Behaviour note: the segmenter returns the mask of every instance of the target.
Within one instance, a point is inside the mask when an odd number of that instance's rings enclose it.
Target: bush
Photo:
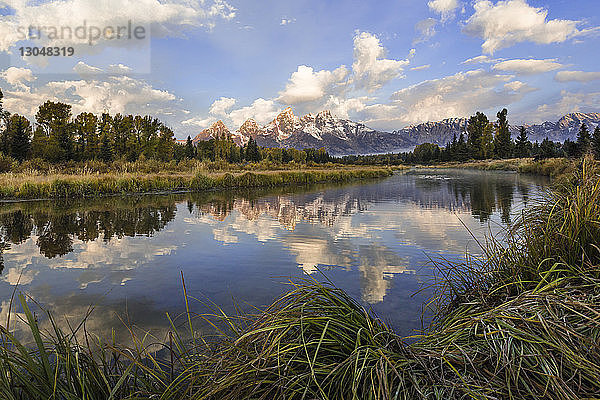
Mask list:
[[[0,173],[10,172],[10,171],[18,165],[17,161],[11,157],[5,155],[1,153],[0,154]]]

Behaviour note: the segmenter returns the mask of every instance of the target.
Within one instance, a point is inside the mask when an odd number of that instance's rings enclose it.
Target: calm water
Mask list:
[[[97,306],[87,324],[87,330],[107,336],[113,328],[123,342],[127,337],[122,320],[132,322],[140,329],[152,331],[157,337],[163,337],[168,328],[165,312],[176,315],[185,310],[180,273],[184,274],[189,295],[214,302],[230,312],[235,301],[243,308],[264,307],[285,290],[287,279],[310,275],[322,280],[318,270],[392,324],[401,334],[408,335],[421,326],[422,305],[427,299],[428,291],[414,295],[432,276],[427,257],[461,258],[466,251],[478,252],[477,245],[468,230],[481,239],[487,232],[501,232],[525,204],[541,194],[547,182],[542,179],[501,172],[421,170],[397,174],[390,178],[360,185],[324,186],[266,191],[129,197],[67,202],[29,202],[0,204],[0,292],[1,306],[0,323],[4,323],[15,286],[55,314],[74,323],[79,321],[91,305]],[[191,303],[196,312],[207,311],[200,303]]]

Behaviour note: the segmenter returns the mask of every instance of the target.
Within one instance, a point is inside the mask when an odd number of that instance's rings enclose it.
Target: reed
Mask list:
[[[529,208],[502,241],[492,238],[483,244],[484,256],[479,259],[467,257],[463,263],[451,263],[440,259],[434,261],[439,270],[435,283],[436,295],[431,301],[434,313],[431,325],[408,343],[373,314],[332,284],[308,280],[292,283],[292,289],[256,315],[226,316],[215,306],[209,315],[194,315],[188,306],[183,315],[184,330],[174,323],[170,340],[162,345],[168,350],[161,358],[146,350],[146,337],[136,338],[133,349],[96,341],[91,345],[74,342],[77,335],[56,330],[43,337],[25,302],[21,300],[35,345],[28,349],[3,328],[3,348],[0,358],[0,397],[9,399],[32,398],[76,399],[81,398],[182,399],[571,399],[597,398],[600,391],[600,174],[591,160],[582,160],[569,179],[561,180],[539,203]],[[200,336],[194,329],[194,319],[209,321],[215,328],[215,336]],[[222,180],[232,185],[231,177]],[[184,284],[186,303],[189,297]]]
[[[118,174],[56,175],[43,176],[33,175],[6,174],[0,177],[0,199],[39,199],[86,198],[113,195],[160,192],[199,191],[218,189],[255,188],[310,184],[326,182],[347,182],[355,180],[380,178],[392,175],[392,170],[383,168],[350,168],[346,169],[321,170],[314,169],[295,171],[280,171],[211,173],[204,171],[193,174],[175,174],[167,173],[144,175],[129,173]]]

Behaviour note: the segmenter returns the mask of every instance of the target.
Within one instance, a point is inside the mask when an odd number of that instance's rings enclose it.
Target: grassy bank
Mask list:
[[[137,346],[128,349],[83,333],[83,324],[66,333],[57,328],[43,334],[22,296],[23,316],[32,333],[34,348],[26,348],[4,328],[0,357],[0,398],[97,399],[370,399],[593,399],[600,391],[600,173],[589,160],[579,164],[569,179],[561,180],[543,201],[527,210],[503,242],[489,240],[481,259],[468,258],[465,263],[455,264],[437,260],[440,274],[436,283],[437,293],[431,303],[435,313],[432,324],[409,344],[375,316],[336,287],[311,281],[300,282],[256,317],[224,317],[216,307],[213,315],[195,315],[188,308],[182,315],[183,329],[173,322],[173,334],[164,341],[160,354],[147,350],[156,339],[136,336]],[[194,319],[211,321],[219,333],[211,337],[194,334]]]
[[[0,199],[48,199],[94,197],[106,195],[159,192],[192,191],[202,191],[216,189],[261,188],[289,185],[301,185],[325,182],[347,182],[355,180],[378,178],[391,175],[391,170],[383,168],[357,167],[353,168],[325,170],[314,169],[252,172],[248,171],[226,172],[228,173],[203,171],[195,173],[190,172],[141,174],[137,173],[113,173],[76,175],[72,174],[52,174],[48,175],[28,174],[0,174]]]
[[[555,158],[539,160],[535,160],[531,158],[523,159],[489,160],[482,160],[463,162],[449,162],[426,166],[430,168],[457,168],[474,169],[491,171],[495,170],[506,171],[513,171],[523,173],[547,176],[554,178],[574,173],[576,161],[563,158]]]

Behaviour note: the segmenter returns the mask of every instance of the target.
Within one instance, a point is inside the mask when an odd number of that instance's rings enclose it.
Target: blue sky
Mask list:
[[[299,115],[329,109],[340,117],[356,120],[378,129],[395,130],[411,124],[453,117],[465,117],[481,109],[492,118],[496,111],[506,106],[514,123],[556,120],[566,113],[600,111],[600,3],[594,0],[414,0],[340,1],[151,0],[73,0],[51,1],[0,0],[0,47],[0,83],[8,110],[32,117],[38,105],[48,98],[72,103],[74,112],[149,113],[166,121],[180,138],[193,134],[221,118],[234,131],[248,117],[264,124],[288,106]],[[113,26],[130,19],[149,30],[148,40],[136,43],[99,40],[93,47],[73,41],[22,41],[13,34],[17,26],[40,25],[76,26],[83,20],[93,21],[99,26]],[[75,46],[75,57],[20,57],[17,49],[23,45]]]

